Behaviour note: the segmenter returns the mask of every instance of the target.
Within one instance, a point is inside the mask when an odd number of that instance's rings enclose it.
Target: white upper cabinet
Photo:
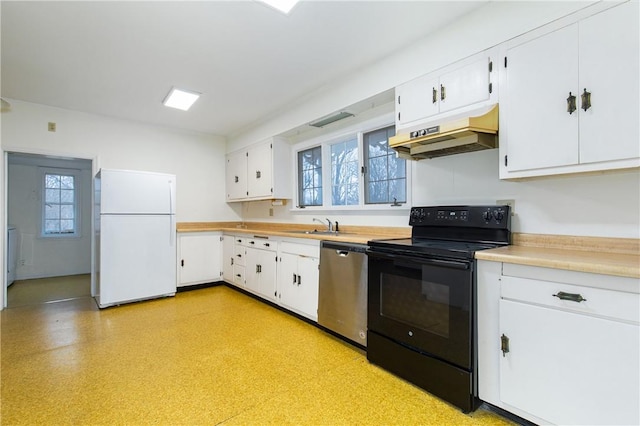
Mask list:
[[[497,102],[497,85],[493,80],[497,73],[493,72],[494,66],[492,56],[495,56],[495,50],[488,50],[480,53],[434,72],[418,78],[396,87],[396,129],[405,129],[418,124],[425,119],[444,113],[452,111],[463,111],[466,107],[473,108],[488,103]]]
[[[634,167],[638,167],[640,154],[638,116],[640,112],[638,105],[638,49],[638,2],[630,2],[606,10],[578,21],[555,23],[505,43],[501,51],[500,170],[500,178],[515,178]]]
[[[271,138],[265,141],[227,155],[226,183],[227,201],[239,201],[269,199],[291,199],[291,181],[290,146],[285,140],[277,138]]]

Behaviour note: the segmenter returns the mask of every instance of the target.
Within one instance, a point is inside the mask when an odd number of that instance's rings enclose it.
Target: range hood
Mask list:
[[[424,159],[494,148],[498,147],[498,105],[495,104],[478,109],[435,121],[425,121],[422,125],[399,131],[396,136],[389,139],[389,145],[398,152],[399,157],[414,160]]]

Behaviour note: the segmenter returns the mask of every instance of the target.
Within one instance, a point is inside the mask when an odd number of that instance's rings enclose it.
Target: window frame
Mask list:
[[[40,184],[41,192],[40,203],[39,238],[52,239],[81,238],[81,209],[80,205],[81,201],[81,181],[80,170],[75,169],[40,167]],[[46,175],[51,175],[72,176],[74,179],[74,199],[73,203],[74,219],[74,232],[70,233],[57,233],[51,234],[45,233],[46,209]],[[62,203],[57,204],[62,206]]]
[[[365,204],[364,179],[362,172],[362,166],[364,166],[364,145],[363,140],[364,134],[391,126],[396,125],[394,114],[390,113],[357,123],[336,131],[295,143],[292,147],[293,157],[293,165],[295,172],[295,178],[292,183],[293,189],[296,198],[292,204],[290,211],[299,213],[303,212],[338,211],[374,211],[405,212],[410,210],[412,194],[412,162],[406,159],[406,202],[395,206],[390,203],[378,204]],[[331,146],[337,143],[344,142],[356,137],[358,143],[359,190],[359,203],[355,205],[333,205],[331,189]],[[300,206],[299,194],[298,153],[317,146],[321,147],[322,156],[323,206]]]

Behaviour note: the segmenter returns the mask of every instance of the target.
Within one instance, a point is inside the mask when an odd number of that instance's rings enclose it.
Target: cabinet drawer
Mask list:
[[[639,294],[572,285],[554,282],[507,276],[502,276],[501,298],[570,311],[584,313],[638,324],[640,315],[640,298]]]
[[[267,250],[276,251],[277,249],[277,243],[271,240],[264,238],[251,238],[249,239],[245,239],[246,245],[248,247]]]
[[[288,242],[284,241],[286,242],[281,242],[281,250],[283,253],[287,253],[299,255],[303,256],[319,258],[320,250],[319,243],[311,245],[312,244],[301,244]]]
[[[234,264],[236,265],[245,266],[246,249],[245,247],[236,243],[234,247]]]
[[[234,267],[233,277],[233,281],[236,285],[243,286],[244,286],[245,282],[245,267],[240,265],[235,264]]]

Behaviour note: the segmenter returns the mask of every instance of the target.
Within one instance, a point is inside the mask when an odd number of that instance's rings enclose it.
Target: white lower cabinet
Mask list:
[[[478,349],[479,397],[484,400],[537,423],[594,425],[640,424],[640,290],[638,280],[627,278],[479,261],[478,290]]]
[[[267,299],[274,301],[276,300],[276,268],[277,244],[267,239],[250,239],[246,248],[245,271],[245,279],[246,289]]]
[[[282,306],[316,322],[317,320],[319,282],[319,242],[314,241],[309,243],[303,243],[281,242],[280,247],[277,287],[277,302]]]
[[[178,287],[219,281],[222,277],[222,268],[221,264],[222,258],[221,235],[219,232],[194,232],[192,233],[184,233],[178,234]]]
[[[223,258],[223,277],[224,281],[231,283],[233,282],[234,273],[234,251],[235,243],[234,236],[225,234],[222,238],[223,238],[222,244]]]

